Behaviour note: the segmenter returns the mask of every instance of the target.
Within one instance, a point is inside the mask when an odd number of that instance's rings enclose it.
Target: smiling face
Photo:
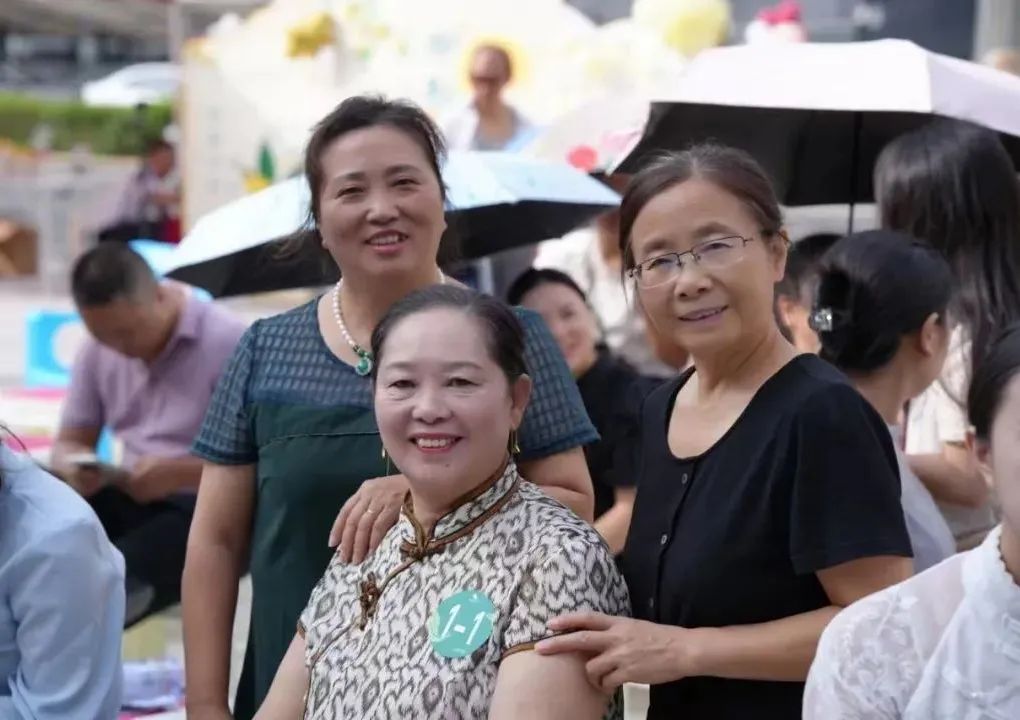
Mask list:
[[[382,440],[394,463],[408,479],[414,497],[427,498],[431,506],[446,506],[489,478],[506,461],[509,435],[520,423],[530,390],[530,380],[524,375],[511,384],[491,354],[482,323],[459,309],[434,308],[407,316],[394,325],[386,339],[376,379],[375,412]]]
[[[442,234],[446,227],[440,184],[421,146],[405,132],[387,124],[350,131],[328,145],[321,158],[324,181],[319,189],[319,228],[324,244],[345,276],[380,276],[417,272],[434,266]]]
[[[589,370],[596,360],[596,346],[599,334],[594,314],[583,299],[572,289],[562,284],[551,282],[544,282],[535,287],[521,298],[521,305],[539,313],[554,336],[575,378],[579,377]]]
[[[774,285],[782,278],[786,254],[786,244],[779,236],[765,237],[752,211],[736,197],[709,181],[695,177],[665,190],[650,200],[637,215],[631,230],[630,241],[635,263],[639,264],[666,253],[682,253],[723,238],[738,236],[748,240],[735,255],[737,259],[721,268],[709,268],[685,256],[683,269],[675,279],[653,287],[638,287],[639,299],[656,331],[695,356],[725,352],[749,340],[776,329],[773,308]]]

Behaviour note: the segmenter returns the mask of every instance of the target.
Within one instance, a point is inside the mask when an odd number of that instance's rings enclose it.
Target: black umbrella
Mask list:
[[[874,200],[872,173],[878,154],[889,141],[940,116],[967,120],[998,130],[1008,150],[1020,168],[1020,80],[989,68],[934,54],[905,41],[723,48],[705,52],[693,61],[679,81],[675,99],[653,103],[643,135],[619,165],[620,171],[635,172],[657,150],[679,150],[699,142],[713,141],[743,149],[755,157],[772,177],[780,200],[784,205],[851,204]]]

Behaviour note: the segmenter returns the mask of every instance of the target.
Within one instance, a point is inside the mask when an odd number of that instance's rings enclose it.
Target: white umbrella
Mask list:
[[[770,171],[784,203],[791,205],[866,202],[873,197],[871,174],[877,155],[888,141],[938,116],[969,121],[998,131],[1019,165],[1020,159],[1020,78],[977,64],[933,53],[905,40],[886,40],[871,42],[726,47],[705,51],[689,64],[670,93],[656,99],[642,137],[618,165],[632,171],[652,149],[682,149],[692,143],[711,139],[746,149]]]
[[[463,152],[451,154],[443,168],[443,179],[448,191],[448,215],[462,242],[461,260],[480,258],[499,251],[563,235],[620,202],[617,193],[570,165],[503,153]],[[300,253],[284,258],[279,252],[280,241],[308,229],[310,191],[303,177],[295,177],[228,204],[202,217],[177,248],[166,272],[169,276],[205,289],[217,297],[323,284],[335,279],[336,269],[321,262],[321,255],[306,244]]]

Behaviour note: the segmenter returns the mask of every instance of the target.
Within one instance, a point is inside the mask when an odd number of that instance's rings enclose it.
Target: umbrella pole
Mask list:
[[[847,234],[852,234],[854,229],[854,215],[856,192],[858,186],[860,167],[860,141],[862,132],[863,114],[860,112],[854,112],[854,120],[851,153],[851,176],[850,183],[848,227]]]

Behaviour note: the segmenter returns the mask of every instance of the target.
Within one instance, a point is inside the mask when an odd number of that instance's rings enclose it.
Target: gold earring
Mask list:
[[[517,455],[521,453],[520,447],[518,441],[518,437],[516,429],[512,429],[509,436],[508,445],[508,449],[511,455]]]

